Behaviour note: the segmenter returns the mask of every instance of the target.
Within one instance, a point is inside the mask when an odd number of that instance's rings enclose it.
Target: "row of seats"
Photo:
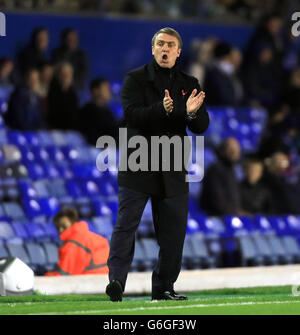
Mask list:
[[[60,241],[57,231],[52,221],[48,222],[42,222],[21,221],[13,220],[12,222],[8,221],[0,221],[0,241],[5,242],[20,240],[25,242],[32,241],[38,242],[43,241],[51,241],[57,243]],[[98,217],[94,217],[90,220],[87,220],[89,226],[89,230],[93,232],[105,236],[109,241],[112,234],[113,228],[112,221],[110,216],[100,216]]]

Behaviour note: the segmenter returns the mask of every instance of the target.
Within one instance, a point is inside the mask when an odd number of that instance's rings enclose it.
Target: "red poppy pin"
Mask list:
[[[184,97],[187,93],[183,88],[182,90],[182,94]]]

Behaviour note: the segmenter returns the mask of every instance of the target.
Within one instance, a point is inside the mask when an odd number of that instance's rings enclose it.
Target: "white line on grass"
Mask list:
[[[72,315],[77,314],[93,314],[97,313],[101,315],[101,314],[121,312],[128,312],[157,310],[178,309],[202,308],[213,307],[235,306],[252,305],[276,304],[293,303],[300,303],[300,301],[277,301],[257,302],[252,301],[252,302],[229,303],[213,304],[205,304],[183,305],[167,306],[147,307],[125,308],[105,310],[93,310],[77,311],[63,312],[37,313],[27,314],[30,315],[38,315],[36,314],[45,315],[56,315],[61,314],[65,315],[68,314]]]

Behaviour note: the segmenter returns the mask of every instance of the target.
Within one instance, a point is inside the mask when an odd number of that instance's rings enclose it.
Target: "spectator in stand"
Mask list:
[[[85,82],[88,72],[88,66],[87,57],[85,53],[79,46],[79,38],[78,34],[76,30],[72,28],[67,28],[62,31],[61,36],[61,45],[53,51],[52,56],[52,60],[54,64],[64,62],[68,62],[73,66],[74,72],[74,84],[77,89],[83,89],[85,86]]]
[[[40,68],[39,66],[40,80],[40,95],[45,98],[46,97],[47,97],[51,82],[52,82],[54,73],[54,68],[52,64],[48,62],[41,64]]]
[[[107,239],[99,235],[89,231],[88,224],[84,221],[79,221],[78,213],[74,209],[66,208],[59,212],[54,218],[54,223],[64,244],[59,248],[59,260],[54,271],[46,273],[45,276],[75,275],[96,274],[108,274],[107,260],[109,253],[109,245]]]
[[[272,206],[274,214],[300,214],[300,176],[298,170],[290,167],[290,162],[289,157],[286,153],[282,152],[275,152],[269,157],[265,160],[267,168],[264,175],[263,180],[268,187],[272,195]]]
[[[256,54],[251,62],[248,66],[244,68],[244,72],[243,77],[245,90],[250,104],[254,107],[261,108],[265,108],[272,111],[277,106],[281,99],[282,81],[281,71],[280,69],[273,60],[274,54],[271,46],[266,43],[256,46]]]
[[[0,59],[0,87],[11,87],[13,84],[12,74],[14,67],[14,63],[11,59],[4,57]]]
[[[261,22],[258,26],[253,36],[248,44],[245,55],[245,65],[248,67],[255,59],[257,52],[261,47],[263,45],[268,45],[271,51],[272,55],[272,62],[281,72],[283,64],[282,64],[284,52],[285,43],[283,33],[282,35],[283,20],[280,14],[274,13],[265,15],[266,16],[262,17]]]
[[[223,141],[217,151],[218,158],[216,162],[208,167],[203,182],[202,191],[199,198],[199,206],[206,214],[211,216],[232,215],[244,214],[241,208],[239,183],[238,182],[235,171],[235,165],[240,159],[241,155],[241,151],[239,143],[235,138],[231,137]]]
[[[44,27],[38,27],[32,32],[29,44],[18,54],[17,59],[17,64],[19,75],[23,76],[26,71],[31,68],[38,68],[42,64],[48,61],[48,56],[47,52],[49,43],[49,34],[48,30]]]
[[[237,59],[236,55],[233,55],[233,49],[227,42],[219,42],[214,49],[214,54],[215,60],[207,67],[204,87],[207,92],[207,104],[215,106],[219,105],[224,106],[239,106],[243,104],[242,85],[237,75]]]
[[[6,124],[10,127],[14,129],[23,130],[36,130],[40,129],[44,127],[44,120],[41,111],[41,98],[39,94],[40,84],[39,73],[37,69],[29,69],[25,77],[25,83],[17,87],[12,94],[10,98],[7,111],[4,117]]]
[[[201,87],[204,87],[204,85],[206,70],[207,65],[211,62],[213,55],[213,51],[217,41],[215,38],[209,38],[203,41],[197,40],[193,41],[191,49],[191,55],[193,58],[190,65],[188,70],[189,74],[197,78]]]
[[[47,109],[47,119],[49,128],[53,129],[68,130],[75,129],[77,128],[79,103],[77,94],[73,84],[73,68],[71,64],[65,62],[58,65],[55,76],[51,83],[48,94]]]
[[[240,182],[241,202],[242,209],[246,212],[250,214],[272,214],[271,199],[271,195],[266,185],[262,182],[263,170],[264,169],[263,162],[257,159],[253,158],[247,158],[243,165],[244,179]]]
[[[97,78],[91,81],[90,87],[91,97],[91,101],[86,104],[79,112],[79,130],[86,138],[89,143],[95,146],[98,138],[103,135],[108,135],[114,137],[117,142],[118,136],[118,123],[114,115],[112,110],[109,106],[109,102],[111,101],[111,90],[109,80],[101,78]]]

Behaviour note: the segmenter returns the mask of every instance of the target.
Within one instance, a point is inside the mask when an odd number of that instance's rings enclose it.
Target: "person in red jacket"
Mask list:
[[[84,221],[78,221],[78,214],[75,209],[67,208],[62,210],[54,217],[53,221],[58,231],[63,244],[59,250],[59,260],[54,271],[45,273],[45,276],[73,275],[94,274],[108,274],[107,260],[109,255],[109,244],[106,238],[89,231],[88,224]]]

